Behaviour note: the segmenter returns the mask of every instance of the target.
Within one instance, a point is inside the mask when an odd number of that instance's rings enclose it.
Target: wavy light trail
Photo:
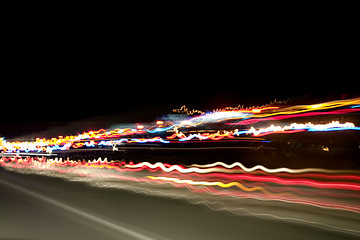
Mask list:
[[[38,139],[34,142],[8,142],[5,140],[0,140],[0,148],[5,152],[50,152],[57,150],[67,151],[71,148],[75,149],[85,147],[108,146],[114,147],[114,145],[126,143],[157,143],[155,142],[166,144],[171,142],[170,140],[176,140],[182,142],[195,139],[204,140],[220,141],[225,138],[232,139],[237,136],[245,136],[249,135],[257,137],[265,136],[270,134],[279,133],[293,133],[306,131],[310,132],[319,131],[333,131],[356,130],[360,130],[360,127],[357,127],[352,123],[347,122],[343,124],[333,120],[331,123],[325,124],[314,124],[310,122],[305,124],[299,124],[295,123],[285,126],[276,126],[272,125],[269,127],[256,129],[252,127],[248,130],[244,130],[240,131],[237,129],[230,131],[225,130],[214,133],[199,133],[187,135],[175,129],[175,132],[171,135],[166,137],[168,141],[158,136],[150,138],[125,138],[110,140],[103,138],[103,134],[97,135],[93,131],[91,135],[83,134],[79,137],[68,136],[63,138],[47,140],[42,139]],[[112,138],[116,138],[120,136],[130,135],[134,135],[135,131],[130,133],[124,133],[121,135],[112,135]],[[142,134],[143,130],[139,132],[135,134]],[[82,138],[83,142],[79,142]],[[109,138],[110,134],[106,136]]]
[[[142,144],[155,143],[166,144],[178,141],[180,142],[209,140],[214,141],[221,141],[226,139],[233,140],[239,140],[235,137],[250,135],[256,137],[265,136],[276,133],[294,133],[298,132],[360,130],[360,127],[356,127],[354,123],[333,121],[327,124],[305,123],[293,123],[289,125],[272,125],[266,128],[257,128],[250,126],[246,129],[219,130],[217,133],[205,132],[201,128],[205,124],[224,122],[227,125],[249,125],[262,121],[277,121],[289,118],[295,119],[302,117],[307,117],[325,115],[341,115],[353,113],[359,111],[360,98],[341,100],[309,105],[301,105],[289,107],[267,106],[257,108],[229,110],[233,108],[217,109],[210,113],[196,112],[191,113],[201,113],[200,115],[191,117],[181,121],[167,122],[160,120],[156,121],[155,125],[150,127],[146,127],[142,124],[137,124],[137,128],[129,128],[108,130],[102,129],[95,131],[91,131],[76,135],[47,139],[43,138],[38,138],[34,141],[18,141],[10,142],[0,137],[0,148],[1,152],[12,153],[26,153],[33,152],[40,153],[44,152],[51,153],[54,151],[66,151],[71,149],[88,148],[95,148],[99,146],[111,147],[115,150],[117,145],[122,144]],[[196,127],[200,127],[199,132],[188,134],[186,132],[189,127]],[[144,138],[143,134],[148,134],[152,135]],[[237,120],[239,122],[231,122]]]
[[[309,173],[313,172],[328,173],[345,173],[343,172],[351,173],[360,174],[360,171],[350,170],[332,170],[317,168],[294,169],[285,168],[285,167],[274,169],[270,169],[265,167],[261,165],[259,165],[249,168],[245,167],[244,165],[239,162],[231,163],[233,164],[228,164],[221,162],[214,162],[216,163],[200,165],[201,164],[194,164],[190,165],[191,167],[204,168],[206,169],[209,168],[217,169],[216,166],[221,166],[225,168],[230,170],[231,169],[238,167],[242,170],[249,173],[254,172],[258,170],[260,170],[267,173],[279,173],[283,172],[290,173]]]
[[[225,179],[249,181],[253,183],[262,182],[293,186],[304,186],[323,189],[334,189],[356,191],[360,191],[360,176],[355,175],[333,175],[342,171],[333,171],[322,169],[306,169],[300,170],[284,169],[274,169],[270,170],[262,166],[257,166],[251,169],[245,167],[239,163],[229,165],[222,163],[218,163],[206,165],[199,167],[187,167],[179,165],[174,165],[159,163],[153,164],[146,162],[135,164],[116,164],[112,161],[103,160],[83,162],[62,160],[58,159],[52,159],[44,160],[45,158],[38,159],[36,158],[28,158],[24,159],[16,157],[11,159],[1,158],[0,165],[11,167],[32,167],[34,163],[44,164],[48,166],[65,166],[99,168],[114,169],[124,172],[135,169],[140,171],[151,170],[158,172],[168,174],[174,172],[184,174],[189,177],[219,179]],[[290,173],[310,173],[304,178],[299,178],[298,174],[293,175],[289,175],[285,178],[268,175],[262,176],[258,174],[249,174],[256,169],[261,169],[266,174],[279,173],[283,172]],[[225,169],[216,167],[217,165],[231,169],[240,167],[248,173],[234,173],[223,171]],[[224,187],[228,187],[234,185],[227,183],[217,183],[206,184],[204,179],[204,185],[216,185]],[[321,180],[316,181],[308,178],[319,178],[319,171],[322,171]],[[154,177],[150,179],[160,179],[164,180],[167,177],[158,178]],[[195,173],[200,175],[189,175],[189,173]],[[336,182],[326,180],[328,179],[337,180]],[[326,176],[324,172],[333,174]],[[316,175],[311,175],[314,171]]]
[[[72,181],[83,181],[98,187],[123,189],[143,194],[174,198],[183,198],[194,204],[204,204],[211,209],[218,211],[222,210],[241,215],[248,214],[261,217],[266,216],[272,218],[311,224],[317,226],[353,234],[360,236],[360,232],[346,223],[352,224],[360,219],[360,172],[350,170],[331,170],[314,168],[302,169],[291,169],[287,168],[271,169],[259,165],[248,169],[242,163],[227,164],[220,162],[203,165],[194,164],[189,166],[175,165],[160,162],[153,164],[146,162],[136,164],[116,161],[108,161],[100,158],[92,161],[79,161],[67,159],[27,158],[16,157],[8,158],[2,157],[0,161],[0,165],[7,169],[23,173],[40,174],[55,177],[60,177]],[[318,211],[323,211],[327,218],[314,221]],[[305,215],[293,210],[298,208],[312,214]],[[286,211],[274,211],[280,207]]]
[[[148,178],[155,180],[160,180],[169,181],[177,183],[184,183],[192,185],[212,186],[218,186],[223,188],[227,188],[235,186],[244,191],[251,192],[256,191],[260,191],[266,193],[268,193],[264,188],[260,187],[253,187],[249,188],[238,182],[233,182],[225,183],[217,181],[216,182],[204,181],[183,180],[176,178],[162,177],[146,176]]]

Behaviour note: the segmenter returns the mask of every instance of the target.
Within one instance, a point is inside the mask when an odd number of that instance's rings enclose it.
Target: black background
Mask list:
[[[199,20],[186,22],[180,21],[169,22],[165,20],[109,23],[105,22],[73,22],[51,21],[47,23],[43,18],[36,21],[24,21],[12,22],[4,32],[3,60],[2,69],[0,136],[11,137],[31,133],[67,123],[84,119],[106,119],[106,124],[126,122],[152,121],[160,113],[165,114],[185,104],[190,108],[210,110],[230,106],[256,106],[266,104],[275,99],[280,100],[290,99],[290,103],[310,103],[359,96],[358,86],[358,55],[357,36],[350,26],[335,21],[329,22],[318,21],[314,22],[292,21],[281,19],[274,21],[252,21],[248,22]],[[102,125],[98,123],[89,127]]]

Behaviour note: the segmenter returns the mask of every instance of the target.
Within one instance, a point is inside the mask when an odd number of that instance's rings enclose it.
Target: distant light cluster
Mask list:
[[[236,108],[232,108],[218,109],[211,112],[190,111],[184,106],[180,109],[173,110],[176,112],[185,112],[190,115],[186,119],[158,120],[152,124],[140,123],[136,124],[133,128],[116,129],[108,130],[102,129],[71,136],[60,136],[50,139],[38,138],[34,141],[8,141],[4,138],[0,138],[0,151],[3,153],[51,153],[55,151],[66,151],[72,149],[103,147],[109,147],[115,150],[118,146],[154,143],[165,144],[169,144],[178,142],[201,141],[207,140],[214,141],[221,141],[224,139],[237,141],[243,136],[258,137],[262,137],[270,134],[323,131],[360,130],[354,123],[350,122],[341,123],[338,121],[332,121],[325,123],[313,123],[311,122],[286,124],[279,122],[275,125],[274,122],[286,119],[297,119],[306,117],[343,115],[360,111],[360,98],[355,99],[341,100],[309,105],[285,106],[287,107],[273,106],[266,106],[248,109]],[[211,124],[217,124],[224,127],[215,131],[210,128]],[[257,123],[267,124],[271,121],[271,125],[267,127],[255,127]]]

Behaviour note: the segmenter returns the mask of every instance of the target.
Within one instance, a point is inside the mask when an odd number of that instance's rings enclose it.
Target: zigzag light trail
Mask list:
[[[323,207],[360,213],[360,207],[348,203],[350,194],[346,195],[346,201],[342,199],[343,194],[336,193],[337,190],[348,191],[355,193],[354,201],[358,201],[356,197],[360,190],[359,176],[352,177],[351,175],[340,179],[347,179],[340,182],[319,181],[315,181],[305,178],[299,179],[296,174],[290,178],[284,178],[269,176],[263,176],[243,174],[219,174],[216,170],[212,169],[212,173],[206,173],[196,170],[201,168],[193,167],[187,168],[184,166],[159,163],[153,164],[146,163],[134,164],[116,164],[112,161],[102,160],[83,162],[55,160],[50,159],[45,162],[40,162],[32,158],[23,159],[19,158],[2,159],[1,164],[5,167],[27,171],[26,169],[38,171],[44,171],[50,173],[54,171],[58,172],[64,177],[70,180],[78,174],[84,178],[88,182],[110,179],[115,179],[128,182],[145,183],[149,183],[156,184],[156,181],[169,181],[180,184],[178,188],[188,184],[192,185],[209,187],[209,191],[216,193],[212,187],[231,188],[236,187],[240,190],[239,195],[233,190],[229,192],[230,196],[243,196],[249,198],[253,198],[309,205],[323,208]],[[321,189],[315,198],[311,198],[307,195],[299,195],[300,191],[291,191],[291,188],[284,188],[285,192],[275,193],[273,190],[273,184],[295,187],[299,185],[315,189]],[[184,174],[185,179],[179,179],[170,174],[175,173]],[[337,196],[335,202],[333,198],[329,198],[328,190]],[[153,174],[161,174],[158,176],[147,176],[149,168]],[[93,169],[100,172],[85,172],[81,169]],[[114,172],[107,173],[107,171],[118,170],[122,175],[113,174]],[[135,173],[141,175],[132,175],[132,169],[139,169]],[[195,176],[188,174],[202,172],[201,174]],[[214,176],[218,179],[224,179],[221,181],[214,181]],[[222,196],[227,196],[222,192],[217,192]],[[261,196],[255,192],[260,192],[265,195]],[[224,182],[225,179],[231,179],[227,182]],[[256,182],[263,183],[257,186]],[[247,192],[244,196],[241,191]],[[241,184],[242,180],[248,181]],[[235,163],[234,168],[239,167]],[[254,192],[254,196],[248,194]],[[281,172],[275,169],[275,172]],[[320,199],[319,194],[323,196]],[[71,168],[67,168],[70,164]],[[216,164],[219,165],[227,165],[223,164]],[[127,175],[122,174],[127,173]]]

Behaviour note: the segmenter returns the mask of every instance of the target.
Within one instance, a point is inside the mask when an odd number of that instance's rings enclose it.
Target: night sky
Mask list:
[[[170,31],[142,32],[142,34],[116,34],[109,32],[98,34],[65,30],[61,33],[49,30],[48,32],[28,30],[25,26],[25,33],[8,35],[2,75],[1,102],[0,136],[13,137],[30,134],[53,128],[60,129],[64,124],[76,122],[75,126],[59,133],[66,134],[81,129],[98,128],[103,120],[104,125],[128,122],[149,121],[185,104],[190,108],[209,110],[241,104],[249,106],[266,104],[273,100],[290,100],[295,103],[307,103],[359,96],[358,88],[353,86],[359,78],[358,70],[352,57],[355,53],[352,47],[353,36],[349,33],[343,34],[341,38],[334,38],[334,30],[321,32],[302,30],[302,32],[280,29],[274,32],[240,36],[232,31],[224,29],[217,33],[214,29],[200,32],[194,30]]]

